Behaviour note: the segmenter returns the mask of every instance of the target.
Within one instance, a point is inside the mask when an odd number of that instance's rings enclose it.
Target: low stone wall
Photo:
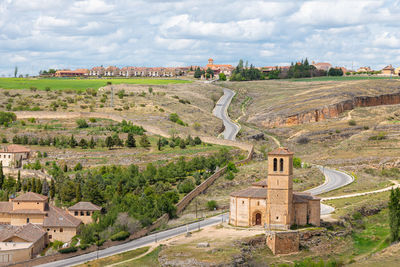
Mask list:
[[[9,175],[17,177],[18,173],[19,170],[22,178],[29,177],[33,177],[43,179],[50,181],[52,178],[51,176],[39,170],[21,169],[11,168],[7,167],[3,167],[3,172],[5,175]]]

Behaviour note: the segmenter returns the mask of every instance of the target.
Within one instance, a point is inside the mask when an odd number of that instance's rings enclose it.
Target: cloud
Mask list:
[[[351,0],[328,1],[322,0],[302,1],[222,0],[217,2],[213,0],[196,1],[192,0],[78,0],[74,1],[66,0],[51,1],[43,0],[2,0],[0,6],[0,75],[9,75],[17,64],[21,73],[37,74],[40,69],[63,67],[68,68],[91,67],[97,65],[140,66],[205,65],[208,57],[213,57],[217,63],[236,64],[241,58],[257,66],[280,65],[307,57],[311,60],[320,61],[328,61],[337,66],[357,67],[364,65],[376,68],[390,64],[400,65],[400,35],[397,30],[400,17],[400,1],[369,0],[365,1]]]

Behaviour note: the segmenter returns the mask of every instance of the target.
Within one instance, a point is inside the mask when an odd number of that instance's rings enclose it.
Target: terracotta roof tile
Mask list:
[[[46,233],[39,225],[35,225],[30,223],[22,226],[12,226],[10,225],[1,227],[0,230],[0,242],[3,242],[9,239],[14,237],[18,237],[28,242],[32,242],[34,243],[45,235]]]
[[[13,144],[2,148],[2,149],[0,152],[19,153],[29,153],[31,150],[25,147],[20,145]]]
[[[288,148],[282,147],[280,147],[268,153],[268,155],[292,155],[295,153],[291,152]]]
[[[102,208],[90,202],[79,202],[74,205],[68,208],[68,210],[75,211],[75,210],[90,211],[98,211]]]
[[[81,220],[74,217],[64,210],[53,206],[49,206],[48,216],[44,218],[43,227],[78,227],[82,222]]]
[[[10,202],[0,202],[0,213],[7,213],[11,211],[12,211],[12,203]]]
[[[47,201],[48,197],[43,195],[32,192],[27,192],[13,199],[12,201],[20,201],[22,202],[27,201],[25,202],[34,201],[39,201],[44,202],[42,201]]]

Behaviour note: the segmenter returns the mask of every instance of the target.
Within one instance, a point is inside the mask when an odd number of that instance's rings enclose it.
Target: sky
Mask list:
[[[215,64],[236,64],[241,59],[258,66],[286,65],[306,57],[311,61],[328,62],[335,66],[343,66],[356,69],[361,66],[370,66],[375,69],[380,69],[389,64],[400,66],[400,0],[383,1],[377,0],[370,1],[336,0],[302,1],[202,0],[175,1],[102,0],[0,0],[0,76],[13,75],[16,65],[20,74],[37,74],[39,70],[52,68],[61,69],[90,68],[96,66],[173,66],[206,65],[208,58],[213,57]]]

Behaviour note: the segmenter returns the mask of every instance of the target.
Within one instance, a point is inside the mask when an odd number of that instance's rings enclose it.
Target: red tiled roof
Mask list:
[[[17,197],[12,200],[13,202],[17,201],[26,202],[38,202],[36,201],[42,202],[47,201],[48,197],[43,195],[32,192],[27,192]]]
[[[77,210],[88,211],[98,211],[102,208],[90,202],[79,202],[74,205],[68,208],[68,210],[73,211]]]
[[[25,147],[20,145],[13,144],[2,148],[2,150],[0,152],[17,153],[29,153],[31,150]]]
[[[3,242],[9,240],[9,239],[14,237],[18,237],[28,242],[30,242],[34,243],[45,235],[46,233],[40,226],[29,223],[28,224],[21,226],[10,226],[12,225],[5,226],[0,228],[0,242]]]
[[[292,155],[295,153],[291,152],[288,148],[282,147],[280,147],[268,153],[268,155]]]
[[[43,227],[78,227],[82,222],[81,220],[74,217],[64,210],[50,205],[49,207],[48,216],[44,218]]]

